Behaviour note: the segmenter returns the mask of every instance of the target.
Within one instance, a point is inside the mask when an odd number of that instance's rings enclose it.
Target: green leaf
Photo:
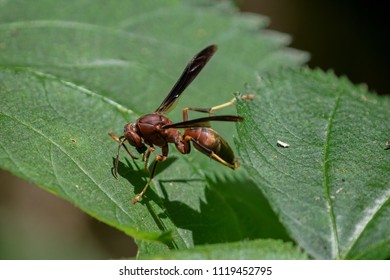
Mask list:
[[[118,146],[106,133],[114,130],[119,136],[125,123],[136,120],[140,115],[151,112],[160,104],[190,58],[202,48],[211,43],[216,43],[220,47],[217,54],[183,96],[178,107],[169,117],[174,121],[180,121],[181,109],[187,106],[208,107],[227,101],[247,82],[254,80],[259,72],[274,71],[280,65],[295,67],[307,60],[307,54],[286,48],[290,38],[286,35],[263,30],[266,23],[264,18],[246,14],[239,14],[229,5],[201,4],[197,1],[165,1],[159,5],[145,1],[36,1],[4,1],[0,3],[0,167],[36,184],[69,201],[96,218],[113,226],[136,238],[143,254],[161,253],[170,248],[183,249],[199,244],[227,242],[246,239],[271,238],[289,239],[255,184],[247,179],[244,170],[232,172],[196,152],[184,157],[171,148],[169,160],[159,165],[156,178],[141,204],[131,205],[130,201],[143,187],[148,177],[141,161],[133,162],[127,155],[121,154],[118,181],[112,175],[113,162]],[[217,125],[216,129],[231,143],[233,137],[232,124]]]
[[[256,240],[252,241],[235,242],[228,244],[222,244],[204,245],[198,246],[192,249],[177,251],[171,254],[161,255],[146,256],[142,259],[175,259],[208,260],[263,260],[267,259],[276,260],[297,260],[308,259],[308,256],[295,246],[290,243],[285,243],[279,240]]]
[[[28,1],[5,1],[0,10],[0,32],[1,44],[0,61],[1,65],[31,67],[83,86],[130,108],[139,113],[149,113],[155,109],[173,85],[191,56],[210,43],[217,43],[220,47],[213,64],[208,65],[196,82],[182,99],[182,104],[200,107],[205,106],[203,100],[208,99],[210,104],[229,98],[232,93],[242,88],[243,84],[254,79],[258,70],[270,71],[281,65],[297,66],[308,59],[306,53],[284,48],[290,39],[287,35],[274,32],[258,30],[267,22],[259,16],[236,14],[231,8],[212,5],[203,7],[196,1],[181,2],[165,1],[159,5],[145,1],[62,1],[51,2],[40,0],[32,2]],[[147,95],[149,102],[144,102]],[[174,116],[180,116],[179,112]]]
[[[112,142],[107,134],[113,123],[120,125],[121,115],[125,112],[134,116],[134,114],[108,99],[102,97],[82,88],[47,75],[29,70],[2,70],[0,72],[0,90],[2,98],[0,119],[1,131],[1,164],[4,169],[9,170],[21,177],[33,182],[70,201],[92,215],[123,230],[136,238],[154,240],[162,238],[157,222],[152,220],[144,220],[145,211],[142,206],[129,208],[129,197],[134,191],[125,180],[120,181],[114,180],[111,173],[112,165]],[[134,178],[137,184],[141,186],[144,176],[142,170],[131,170],[127,173],[137,174]],[[141,222],[149,229],[149,233],[140,231],[134,226]],[[155,211],[158,216],[160,210],[153,205],[151,211]]]
[[[246,120],[239,126],[239,152],[244,166],[258,183],[269,202],[292,237],[313,257],[321,259],[381,259],[390,257],[390,151],[384,148],[389,136],[390,99],[370,93],[362,86],[354,86],[345,79],[338,79],[331,73],[304,69],[299,71],[283,71],[261,79],[254,90],[256,93],[254,102],[240,102],[238,111]],[[276,145],[278,140],[289,144],[289,148],[281,148]]]

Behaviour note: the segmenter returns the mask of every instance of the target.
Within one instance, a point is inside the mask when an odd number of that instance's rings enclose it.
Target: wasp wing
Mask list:
[[[161,114],[168,112],[174,108],[179,98],[182,93],[197,76],[213,55],[217,49],[217,45],[210,45],[201,51],[191,59],[191,60],[187,65],[182,74],[167,96],[161,104],[154,112]]]
[[[169,124],[162,126],[163,129],[174,128],[183,128],[202,127],[211,127],[210,122],[213,121],[235,122],[242,122],[243,118],[239,116],[226,115],[222,115],[220,116],[212,116],[201,118],[191,120],[177,123]]]

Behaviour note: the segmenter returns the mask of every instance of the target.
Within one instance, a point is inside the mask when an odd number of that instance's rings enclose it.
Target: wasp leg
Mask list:
[[[143,189],[137,196],[132,199],[132,203],[134,204],[138,202],[139,200],[143,195],[147,189],[152,179],[153,179],[156,168],[157,165],[159,161],[156,160],[153,165],[151,171],[150,177],[149,177],[147,182]]]
[[[110,135],[114,140],[115,141],[121,144],[127,152],[131,157],[133,159],[138,159],[138,157],[137,157],[133,154],[131,152],[124,143],[125,142],[127,141],[124,136],[122,136],[118,138],[114,133],[115,132],[109,132],[108,135]]]
[[[236,97],[227,102],[213,107],[207,108],[197,108],[187,107],[183,109],[183,121],[187,121],[188,119],[188,112],[189,110],[193,111],[206,113],[211,114],[215,111],[232,105],[237,101],[237,99],[249,100],[253,100],[254,99],[254,95],[250,94],[251,95],[240,95]]]
[[[236,159],[234,160],[234,164],[232,164],[226,161],[216,154],[215,152],[208,148],[203,145],[192,137],[190,136],[186,136],[184,140],[187,141],[192,141],[195,145],[196,143],[197,148],[202,150],[203,152],[207,154],[212,158],[224,165],[233,169],[236,169],[240,167],[240,166]]]
[[[166,160],[168,153],[168,145],[162,147],[162,155],[156,155],[156,159],[155,162],[154,162],[150,172],[150,175],[146,184],[143,189],[137,196],[132,199],[132,203],[134,204],[138,202],[139,200],[143,195],[146,191],[151,181],[154,177],[157,165],[159,162],[164,161]],[[150,156],[150,152],[149,154],[148,158]]]
[[[144,168],[146,172],[148,169],[147,167],[149,159],[151,153],[155,151],[155,150],[154,146],[150,146],[147,151],[147,152],[143,154],[143,156],[142,160],[146,162],[145,163]]]

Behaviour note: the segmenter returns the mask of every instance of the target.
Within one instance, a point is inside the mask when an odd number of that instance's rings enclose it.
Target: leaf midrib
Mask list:
[[[104,189],[99,183],[94,180],[93,176],[88,173],[82,166],[78,161],[77,161],[61,147],[61,145],[56,142],[51,138],[39,130],[25,122],[19,119],[2,112],[3,115],[11,119],[12,119],[36,133],[45,139],[51,144],[55,146],[57,148],[76,165],[81,171],[84,174],[100,189],[102,193],[103,193],[116,205],[120,208],[122,212],[126,214],[130,220],[134,221],[127,211],[122,207],[120,203],[117,201],[111,196],[110,196],[108,192],[104,191]],[[56,181],[60,184],[58,180]]]
[[[332,249],[331,254],[333,259],[335,258],[340,259],[339,244],[339,240],[337,230],[336,220],[334,210],[334,206],[332,202],[330,187],[330,163],[329,159],[330,151],[330,141],[332,134],[333,121],[334,121],[336,113],[339,107],[341,95],[343,94],[339,91],[335,99],[331,113],[330,118],[329,116],[328,121],[326,135],[324,146],[324,156],[323,160],[324,164],[323,173],[323,187],[325,192],[325,196],[329,209],[329,214],[331,230],[331,247]]]

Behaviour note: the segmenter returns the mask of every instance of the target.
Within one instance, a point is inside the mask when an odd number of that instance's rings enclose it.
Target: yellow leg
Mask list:
[[[250,94],[251,95],[242,95],[235,97],[229,101],[225,103],[209,108],[195,108],[187,107],[183,109],[183,121],[187,121],[188,119],[188,112],[189,110],[194,111],[207,113],[211,114],[215,111],[232,105],[235,103],[238,98],[245,100],[252,100],[254,99],[254,95]]]
[[[148,148],[147,152],[143,154],[143,156],[142,160],[146,162],[145,163],[144,168],[146,172],[148,169],[147,167],[149,159],[151,153],[155,151],[155,148],[151,146],[149,147]]]
[[[139,200],[143,195],[146,191],[150,184],[150,183],[154,176],[156,169],[157,164],[161,161],[164,161],[166,158],[166,156],[156,155],[156,160],[153,165],[151,171],[150,175],[147,182],[142,190],[137,196],[132,199],[132,203],[134,204],[138,202]]]

